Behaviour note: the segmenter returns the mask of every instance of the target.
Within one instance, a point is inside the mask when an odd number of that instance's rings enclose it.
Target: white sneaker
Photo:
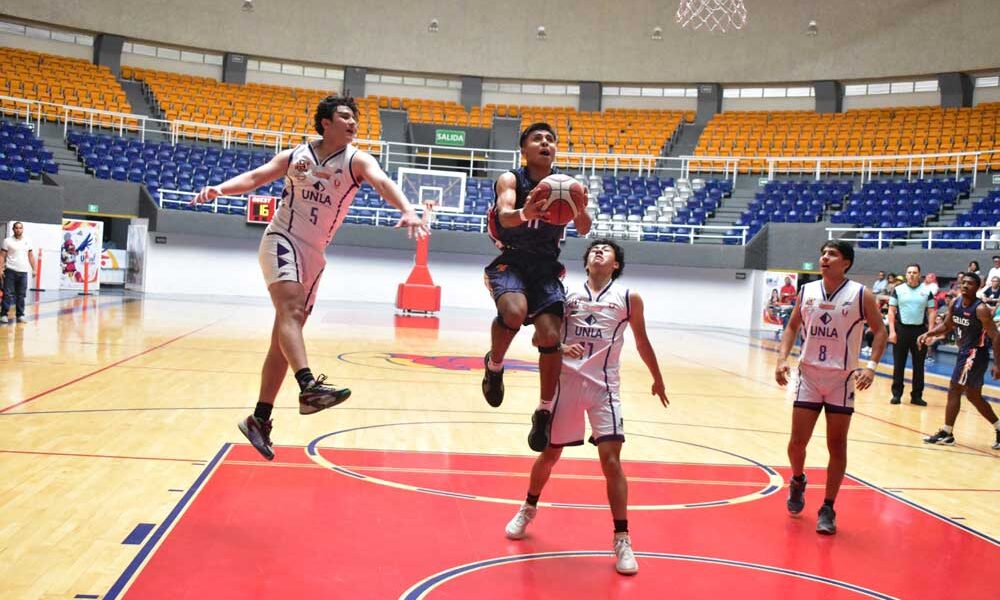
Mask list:
[[[614,551],[616,558],[616,571],[621,574],[631,575],[638,573],[638,565],[631,546],[630,538],[627,534],[623,536],[616,536],[614,540]]]
[[[0,324],[8,324],[9,322],[9,320],[7,316],[5,315],[1,316],[0,317]]]
[[[506,526],[505,531],[507,538],[515,540],[521,539],[526,536],[526,526],[533,520],[537,513],[537,507],[526,504],[523,504],[517,513]]]
[[[17,323],[27,323],[27,321],[26,317],[22,316],[21,317],[17,317]]]

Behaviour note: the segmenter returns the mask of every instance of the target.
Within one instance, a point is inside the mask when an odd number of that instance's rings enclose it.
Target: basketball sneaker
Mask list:
[[[26,317],[22,316],[20,316],[16,318],[17,323],[21,323],[22,324],[27,323],[27,321]]]
[[[537,513],[537,507],[524,503],[517,513],[508,523],[505,528],[506,537],[513,540],[523,539],[526,535],[526,526],[533,520]]]
[[[482,390],[484,397],[489,405],[494,408],[498,407],[502,404],[504,397],[503,368],[498,372],[491,371],[488,367],[488,363],[490,359],[489,351],[484,357],[484,374],[482,382]]]
[[[300,393],[299,400],[299,412],[304,415],[311,414],[333,407],[347,400],[352,392],[346,388],[338,389],[330,385],[325,385],[326,375],[321,375]]]
[[[2,316],[0,316],[0,324],[7,324],[10,322],[8,316],[4,315]]]
[[[270,437],[270,433],[272,429],[272,420],[263,421],[251,415],[245,419],[239,422],[238,427],[254,448],[267,460],[273,460],[274,454]]]
[[[956,443],[953,434],[947,432],[942,429],[933,435],[923,438],[923,443],[952,446]]]
[[[614,543],[614,551],[616,558],[616,563],[615,568],[618,573],[629,575],[636,574],[638,570],[638,565],[631,546],[631,542],[628,534],[620,535],[615,534]]]
[[[836,533],[836,514],[834,510],[831,506],[825,504],[819,509],[816,530],[819,534],[831,535]]]
[[[789,482],[789,495],[786,503],[787,509],[790,515],[797,515],[801,513],[804,508],[805,502],[804,497],[804,493],[807,483],[806,478],[800,482],[793,478]]]
[[[1000,450],[1000,430],[996,430],[996,439],[995,443],[991,445],[991,448],[995,450]]]
[[[549,432],[551,417],[551,411],[543,409],[537,409],[532,416],[532,426],[528,438],[528,444],[531,450],[538,452],[544,451],[549,445]]]

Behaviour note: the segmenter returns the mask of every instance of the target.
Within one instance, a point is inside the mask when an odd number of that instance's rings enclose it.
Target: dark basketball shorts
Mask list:
[[[981,388],[984,384],[984,379],[989,363],[989,352],[987,347],[982,347],[966,350],[961,350],[958,355],[951,379],[951,383],[974,389]]]
[[[501,254],[485,268],[484,281],[495,302],[505,293],[519,293],[526,296],[528,307],[525,324],[531,324],[537,315],[547,312],[557,312],[562,318],[562,304],[565,300],[565,289],[561,281],[566,269],[557,260],[541,258],[528,258]]]

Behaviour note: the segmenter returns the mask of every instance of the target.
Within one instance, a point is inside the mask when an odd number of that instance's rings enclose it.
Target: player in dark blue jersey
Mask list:
[[[542,210],[542,199],[533,198],[534,186],[552,173],[558,142],[555,130],[548,123],[534,123],[525,129],[518,141],[527,166],[502,174],[495,183],[496,200],[488,216],[490,234],[502,253],[485,268],[485,280],[499,312],[491,327],[491,349],[484,358],[485,370],[482,386],[484,397],[491,406],[499,407],[503,400],[503,359],[514,337],[523,324],[533,324],[535,329],[532,342],[539,350],[540,388],[540,403],[533,415],[529,446],[538,453],[547,447],[549,419],[561,367],[560,338],[565,293],[561,280],[565,269],[558,260],[564,227],[546,222],[547,213]],[[585,236],[591,228],[591,219],[587,211],[581,211],[574,221],[578,233]]]
[[[976,296],[981,284],[980,276],[970,272],[961,277],[959,290],[961,294],[949,306],[942,322],[918,338],[918,345],[928,346],[945,337],[952,330],[956,331],[959,350],[949,389],[944,426],[935,434],[924,438],[924,443],[955,445],[953,428],[960,410],[961,397],[963,393],[984,418],[994,426],[996,439],[992,449],[1000,449],[1000,421],[990,405],[983,399],[982,388],[989,359],[989,349],[987,337],[993,344],[994,363],[991,372],[994,379],[1000,379],[1000,335],[992,318],[992,310]]]

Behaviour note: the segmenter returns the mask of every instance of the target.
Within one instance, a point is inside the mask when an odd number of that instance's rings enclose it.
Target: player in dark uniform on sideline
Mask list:
[[[990,360],[987,338],[992,341],[994,360],[992,375],[994,379],[1000,379],[1000,335],[992,318],[992,310],[975,295],[981,284],[980,276],[972,272],[962,275],[959,287],[960,295],[949,305],[943,321],[918,338],[918,346],[928,346],[943,338],[953,329],[957,331],[959,352],[949,387],[944,426],[936,434],[923,438],[925,443],[945,445],[955,445],[953,428],[961,407],[961,397],[963,393],[984,418],[996,429],[996,439],[991,448],[1000,451],[1000,420],[981,394],[985,373]]]
[[[553,173],[552,167],[557,151],[557,134],[549,124],[540,122],[529,125],[520,136],[520,148],[527,166],[501,174],[495,184],[495,203],[488,216],[489,233],[502,253],[485,268],[485,280],[499,312],[491,327],[491,348],[484,358],[485,366],[482,391],[490,406],[497,407],[504,401],[503,360],[512,340],[523,324],[533,324],[535,329],[532,342],[539,350],[540,403],[533,415],[529,446],[538,453],[548,446],[549,422],[562,362],[559,350],[565,292],[561,280],[565,270],[559,261],[560,243],[565,226],[546,223],[547,214],[542,209],[542,200],[533,198],[532,191],[541,180]],[[592,222],[587,211],[581,211],[574,221],[577,232],[582,236],[589,232]]]

